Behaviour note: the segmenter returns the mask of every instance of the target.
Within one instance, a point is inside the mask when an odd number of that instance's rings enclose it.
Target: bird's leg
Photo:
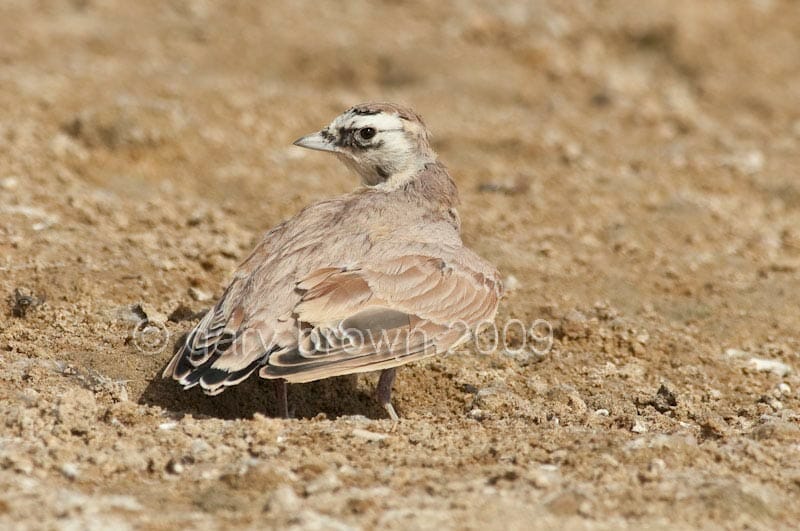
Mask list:
[[[380,375],[377,387],[377,397],[379,402],[387,412],[393,422],[391,431],[395,431],[396,427],[399,422],[399,417],[391,403],[391,396],[393,383],[396,375],[396,368],[390,368],[382,371]]]
[[[287,384],[286,379],[277,379],[273,382],[278,408],[278,412],[279,416],[285,419],[289,418]]]

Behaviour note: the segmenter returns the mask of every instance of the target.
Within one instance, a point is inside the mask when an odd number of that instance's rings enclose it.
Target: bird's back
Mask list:
[[[499,282],[495,268],[461,245],[459,217],[455,209],[458,202],[456,189],[445,168],[439,163],[430,164],[411,182],[399,189],[364,188],[334,199],[313,204],[267,233],[262,241],[242,263],[222,298],[188,336],[185,346],[175,357],[165,371],[187,387],[199,384],[211,395],[250,375],[257,367],[268,365],[271,356],[290,351],[297,346],[299,323],[296,311],[306,295],[297,285],[314,274],[361,269],[369,264],[397,263],[397,267],[436,260],[451,267],[465,270],[497,287],[494,299],[499,298]],[[360,285],[353,279],[353,294],[343,293],[339,297],[355,296]],[[489,313],[494,314],[495,302]],[[370,292],[369,297],[379,298]]]

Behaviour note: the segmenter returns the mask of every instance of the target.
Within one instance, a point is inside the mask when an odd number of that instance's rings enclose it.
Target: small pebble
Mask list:
[[[184,466],[178,461],[170,460],[167,466],[167,471],[172,474],[179,475],[184,471]]]
[[[779,391],[781,395],[787,395],[791,394],[791,388],[788,384],[784,383],[780,383],[778,386],[778,391]]]
[[[18,179],[13,176],[3,178],[0,182],[0,189],[11,191],[15,190],[18,185]]]
[[[601,409],[597,409],[594,413],[600,416],[609,416],[610,413],[609,410],[603,408]]]
[[[158,325],[162,325],[167,322],[167,316],[159,311],[152,305],[148,303],[141,303],[135,306],[138,306],[138,308],[134,310],[144,315],[147,322]]]
[[[468,416],[473,419],[476,420],[480,421],[484,419],[486,415],[485,414],[481,409],[477,408],[473,408],[468,412]]]
[[[359,438],[369,441],[374,442],[383,440],[389,437],[385,434],[372,432],[360,428],[356,428],[352,430],[352,435]]]
[[[79,474],[79,470],[77,466],[73,463],[66,463],[61,466],[60,472],[68,479],[73,480],[77,478]]]
[[[648,429],[644,422],[643,423],[640,419],[636,419],[631,429],[631,431],[635,433],[640,434],[647,433]]]
[[[199,302],[203,302],[208,301],[212,299],[212,294],[206,292],[201,290],[194,287],[190,287],[188,291],[190,296],[195,300]]]
[[[520,285],[520,281],[513,275],[509,275],[503,280],[504,286],[507,291],[513,291],[518,289]]]
[[[748,360],[748,364],[758,372],[770,372],[779,376],[787,376],[792,370],[790,366],[784,363],[779,361],[753,357]]]
[[[753,174],[763,170],[765,159],[763,152],[756,150],[752,150],[740,155],[738,158],[738,163],[737,167],[744,172],[748,174]]]

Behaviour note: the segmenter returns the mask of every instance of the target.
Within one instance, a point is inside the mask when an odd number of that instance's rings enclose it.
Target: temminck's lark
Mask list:
[[[468,338],[478,324],[494,318],[503,288],[494,267],[461,244],[457,187],[429,144],[429,134],[421,118],[411,110],[395,104],[369,103],[350,108],[319,132],[297,139],[296,146],[331,152],[360,176],[363,186],[349,194],[313,204],[268,232],[237,270],[222,297],[193,330],[162,374],[175,379],[187,389],[198,385],[211,396],[259,371],[260,377],[279,380],[278,395],[283,415],[288,415],[285,382],[305,382],[351,373],[382,370],[377,389],[378,398],[395,423],[398,418],[389,400],[397,366],[446,351]]]

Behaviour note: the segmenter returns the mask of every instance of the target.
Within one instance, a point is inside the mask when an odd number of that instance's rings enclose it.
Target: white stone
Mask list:
[[[354,428],[352,431],[352,435],[359,438],[369,441],[374,442],[380,441],[385,439],[389,436],[387,434],[377,433],[366,430],[359,428]]]
[[[190,287],[188,291],[190,296],[195,300],[199,302],[203,302],[208,301],[212,299],[213,295],[201,290],[194,287]]]
[[[77,478],[79,474],[79,470],[76,464],[72,463],[64,463],[61,467],[60,471],[67,479],[73,480]]]
[[[16,189],[18,185],[18,181],[17,177],[13,176],[9,176],[0,180],[0,189],[11,191]]]
[[[513,291],[519,288],[521,282],[513,275],[508,275],[504,280],[504,286],[507,291]]]
[[[792,368],[788,365],[780,361],[754,357],[752,357],[748,360],[748,364],[758,372],[769,372],[781,376],[785,376],[792,372]]]

